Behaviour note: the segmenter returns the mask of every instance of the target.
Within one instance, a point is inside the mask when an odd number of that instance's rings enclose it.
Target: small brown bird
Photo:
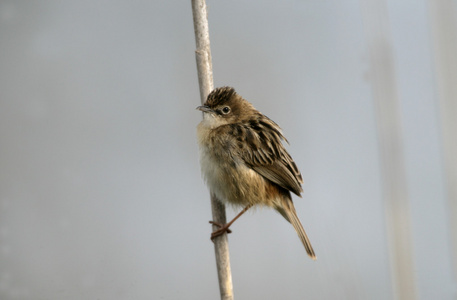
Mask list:
[[[278,125],[257,110],[230,87],[221,87],[214,90],[209,94],[205,104],[196,108],[203,112],[203,119],[197,129],[202,173],[211,191],[220,201],[244,208],[232,221],[224,225],[212,223],[221,228],[211,234],[212,239],[228,231],[229,226],[240,216],[251,207],[255,205],[272,207],[291,223],[299,236],[308,254],[312,259],[316,259],[314,251],[295,210],[290,192],[300,196],[303,181],[301,174],[293,160],[282,144],[282,140],[287,141]]]

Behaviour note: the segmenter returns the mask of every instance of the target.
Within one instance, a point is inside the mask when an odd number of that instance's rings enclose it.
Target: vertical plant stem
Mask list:
[[[192,7],[196,45],[196,59],[201,100],[203,104],[208,94],[214,89],[213,80],[212,67],[207,10],[205,0],[192,0]],[[224,234],[214,239],[215,253],[221,300],[233,300],[233,290],[227,234]],[[220,224],[226,224],[226,218],[225,205],[219,201],[214,195],[211,195],[211,202],[213,221]],[[213,225],[213,230],[218,229]]]
[[[383,194],[384,199],[391,270],[392,286],[394,299],[403,300],[411,300],[416,299],[415,269],[413,257],[412,224],[409,199],[407,191],[407,184],[401,132],[401,124],[399,104],[396,85],[394,64],[389,27],[388,26],[387,5],[385,0],[361,0],[371,63],[371,76],[377,121]]]
[[[454,281],[457,280],[457,155],[457,86],[456,82],[457,74],[457,59],[455,54],[457,53],[457,15],[454,2],[446,0],[428,0],[431,19],[432,36],[434,52],[437,90],[439,100],[442,137],[444,160],[444,168],[446,179],[447,196],[448,200],[451,249],[452,256]]]

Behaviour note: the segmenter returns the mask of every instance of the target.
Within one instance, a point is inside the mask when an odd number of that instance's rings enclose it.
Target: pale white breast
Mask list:
[[[228,201],[228,196],[229,192],[227,189],[226,185],[223,184],[224,180],[224,171],[220,164],[214,158],[208,151],[207,147],[200,147],[200,158],[201,170],[203,177],[207,184],[209,188],[220,200],[224,201]]]
[[[220,151],[217,159],[214,153],[214,145],[210,145],[211,140],[210,136],[212,127],[218,124],[217,118],[212,117],[207,114],[204,114],[204,118],[198,126],[197,130],[198,144],[199,142],[200,162],[202,175],[212,193],[214,193],[217,197],[219,199],[225,202],[229,202],[230,188],[226,183],[226,179],[227,173],[220,160],[230,159],[228,154]]]

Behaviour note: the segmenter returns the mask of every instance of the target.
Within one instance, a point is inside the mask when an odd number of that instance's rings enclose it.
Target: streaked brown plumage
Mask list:
[[[210,189],[220,200],[233,205],[245,207],[241,214],[252,206],[257,205],[266,206],[274,208],[287,220],[292,224],[300,238],[309,256],[315,260],[316,257],[310,242],[296,213],[292,200],[290,191],[299,196],[302,191],[301,185],[303,182],[301,174],[293,160],[282,144],[282,140],[287,141],[277,124],[258,111],[247,101],[237,94],[232,87],[222,87],[214,90],[209,94],[204,105],[197,108],[205,113],[197,131],[201,157],[200,159],[203,175]],[[232,221],[213,233],[212,238],[226,232]]]

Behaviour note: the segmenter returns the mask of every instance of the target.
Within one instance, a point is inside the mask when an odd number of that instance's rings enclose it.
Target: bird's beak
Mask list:
[[[203,106],[199,106],[195,109],[202,111],[203,112],[211,112],[213,111],[210,107],[206,105],[201,105]]]

